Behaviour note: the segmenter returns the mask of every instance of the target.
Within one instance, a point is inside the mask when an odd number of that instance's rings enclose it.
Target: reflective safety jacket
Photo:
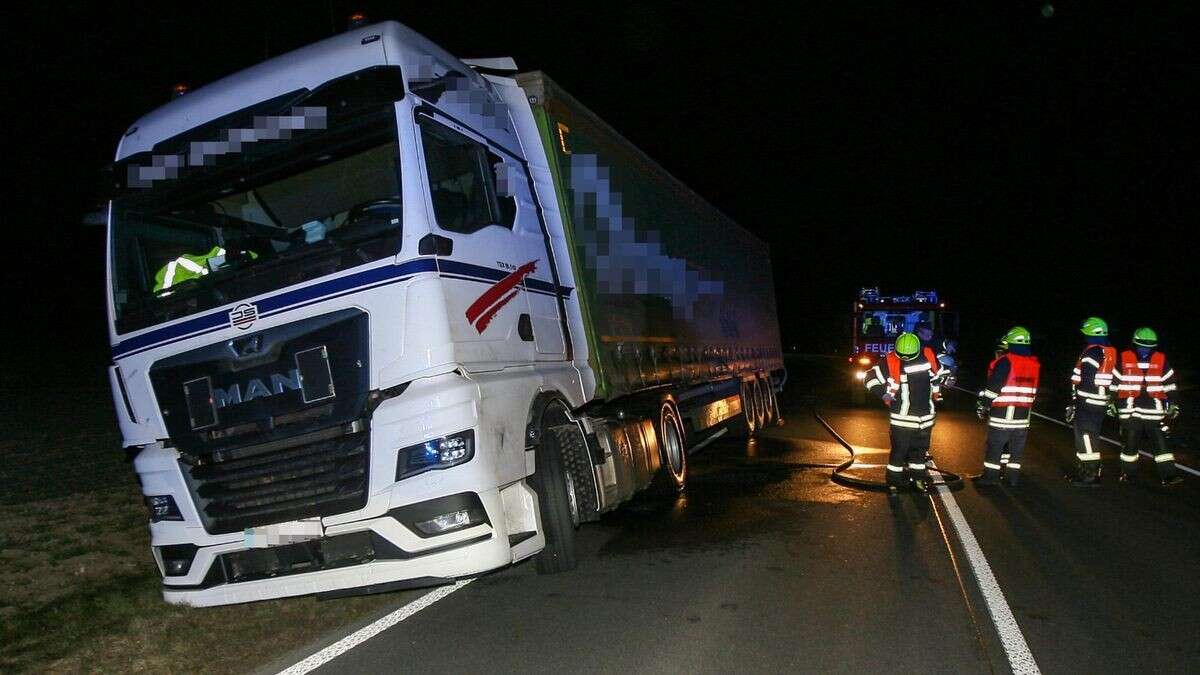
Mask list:
[[[184,281],[207,275],[210,271],[210,259],[226,256],[226,250],[219,246],[215,246],[207,252],[202,254],[184,254],[169,262],[158,271],[155,278],[154,292],[166,290]],[[258,253],[247,250],[242,253],[252,259],[258,259]]]
[[[1092,344],[1085,348],[1075,366],[1071,379],[1073,393],[1078,402],[1100,407],[1107,406],[1113,382],[1113,373],[1116,367],[1117,354],[1115,348],[1110,345]]]
[[[868,391],[882,399],[889,393],[894,399],[889,407],[891,425],[913,429],[926,429],[934,426],[935,414],[934,400],[940,397],[940,387],[941,369],[936,357],[931,349],[923,349],[921,354],[909,361],[902,360],[894,351],[880,358],[869,372],[864,382]]]
[[[995,359],[989,366],[987,388],[980,393],[981,397],[990,401],[989,426],[1002,429],[1021,428],[1029,428],[1031,409],[1037,395],[1040,377],[1040,363],[1035,356],[1009,353]]]
[[[1163,420],[1172,393],[1177,389],[1174,380],[1174,371],[1167,362],[1166,356],[1162,352],[1152,351],[1148,360],[1142,361],[1134,350],[1126,350],[1121,353],[1118,367],[1114,372],[1119,403],[1118,412],[1120,419],[1134,418],[1152,420]]]
[[[183,281],[207,275],[210,271],[208,263],[209,259],[225,255],[225,251],[222,247],[214,246],[209,252],[201,254],[184,254],[169,262],[156,273],[154,291],[166,290]]]

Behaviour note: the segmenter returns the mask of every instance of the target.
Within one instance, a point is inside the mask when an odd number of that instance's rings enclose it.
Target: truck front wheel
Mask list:
[[[576,532],[581,520],[581,509],[578,488],[564,460],[566,453],[578,452],[583,442],[573,424],[547,428],[543,435],[542,442],[535,452],[536,472],[530,479],[538,494],[545,547],[535,560],[538,573],[549,574],[568,571],[577,567]]]

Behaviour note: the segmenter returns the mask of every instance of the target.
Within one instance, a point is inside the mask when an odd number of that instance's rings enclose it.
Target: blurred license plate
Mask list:
[[[292,522],[244,529],[244,544],[250,548],[261,548],[304,541],[319,538],[323,535],[323,528],[319,519],[309,519]]]

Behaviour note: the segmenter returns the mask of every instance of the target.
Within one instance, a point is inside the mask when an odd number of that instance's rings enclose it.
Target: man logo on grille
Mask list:
[[[242,303],[229,312],[229,320],[231,326],[240,330],[245,330],[254,324],[258,317],[258,310],[256,305],[248,303]]]

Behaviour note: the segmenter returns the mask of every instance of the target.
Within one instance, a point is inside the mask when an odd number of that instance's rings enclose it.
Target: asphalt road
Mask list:
[[[887,496],[836,485],[823,465],[841,462],[847,455],[811,417],[818,402],[822,413],[870,464],[886,462],[887,425],[882,407],[846,405],[836,362],[794,367],[784,402],[787,422],[752,441],[721,439],[693,457],[689,489],[674,503],[639,501],[581,530],[582,562],[574,573],[540,577],[528,563],[487,575],[328,663],[321,670],[328,673],[534,671],[683,672],[1007,672],[1011,668],[984,600],[940,499],[917,495]],[[1116,451],[1106,448],[1104,486],[1074,489],[1062,478],[1073,458],[1067,430],[1035,422],[1020,488],[978,488],[969,483],[953,494],[991,567],[1033,656],[1043,672],[1200,672],[1200,479],[1168,490],[1152,486],[1153,463],[1143,459],[1141,485],[1116,484]],[[933,453],[940,467],[965,474],[979,472],[985,427],[969,413],[970,399],[958,394],[943,409],[933,435]],[[421,595],[397,594],[397,608]]]

